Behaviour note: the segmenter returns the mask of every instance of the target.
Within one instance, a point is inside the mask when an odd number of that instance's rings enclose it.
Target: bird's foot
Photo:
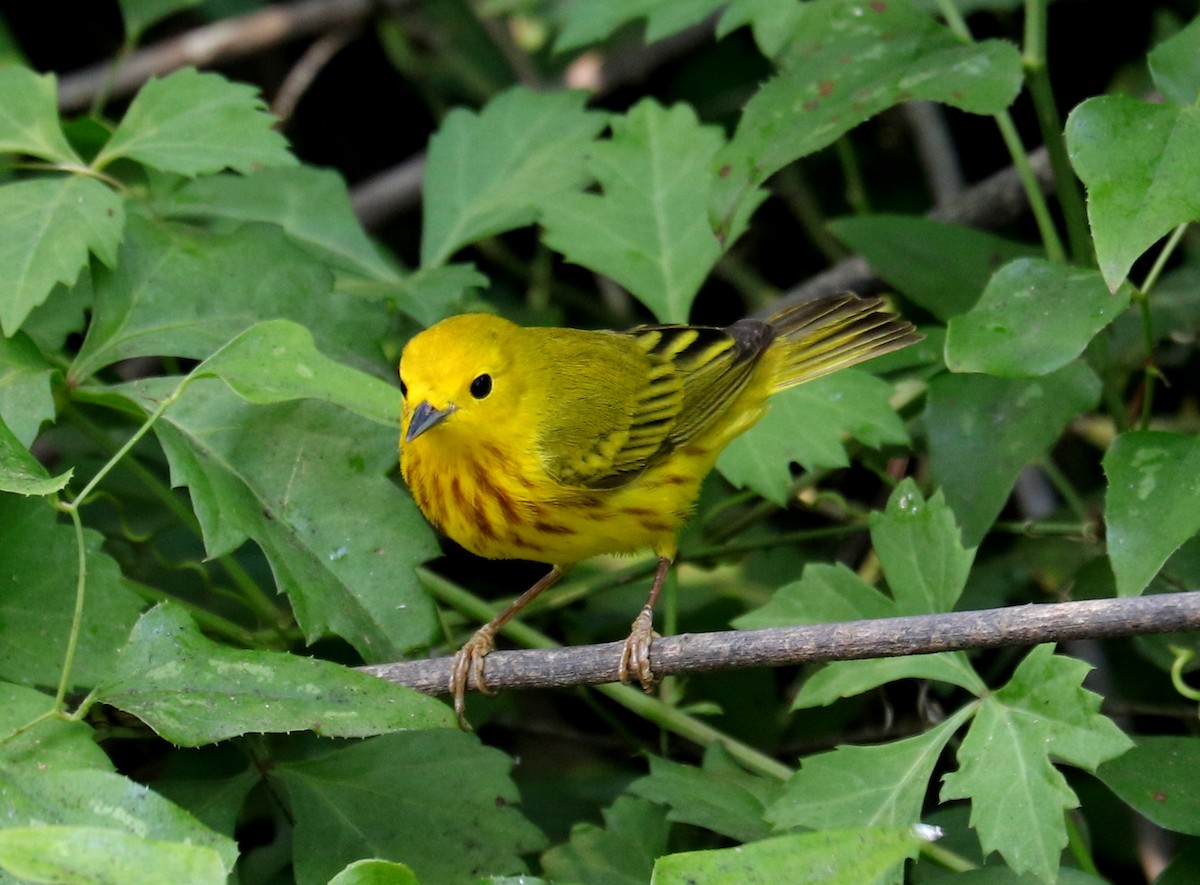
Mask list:
[[[619,678],[622,683],[629,684],[635,675],[645,692],[650,693],[656,684],[656,680],[651,668],[650,659],[650,652],[653,639],[660,636],[653,630],[651,606],[647,605],[633,621],[630,634],[625,641],[619,666]]]
[[[469,676],[473,679],[475,688],[485,694],[494,695],[496,692],[489,688],[484,677],[484,657],[495,648],[495,628],[488,624],[478,630],[459,650],[454,657],[449,688],[453,697],[454,709],[460,727],[465,731],[473,731],[465,716],[465,696]]]

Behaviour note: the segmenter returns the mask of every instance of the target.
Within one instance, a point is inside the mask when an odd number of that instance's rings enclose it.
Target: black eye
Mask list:
[[[477,399],[483,399],[487,397],[492,390],[492,379],[490,375],[485,373],[478,376],[472,381],[469,389],[472,396]]]

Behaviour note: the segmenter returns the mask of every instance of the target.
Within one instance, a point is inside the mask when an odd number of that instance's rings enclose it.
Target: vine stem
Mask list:
[[[1145,352],[1142,406],[1139,424],[1140,429],[1148,429],[1153,412],[1155,380],[1160,375],[1153,359],[1154,337],[1152,316],[1149,299],[1150,292],[1156,284],[1170,256],[1176,250],[1189,224],[1183,223],[1176,227],[1157,256],[1140,289],[1135,294],[1135,299],[1139,305],[1142,327],[1143,347]]]
[[[1007,147],[1020,180],[1025,191],[1048,257],[1052,262],[1065,263],[1066,253],[1044,197],[1040,189],[1027,152],[1021,140],[1011,116],[1006,110],[993,116],[1002,139]],[[968,43],[975,42],[963,18],[952,0],[938,0],[939,9],[953,33]]]
[[[61,672],[52,709],[52,715],[60,715],[64,709],[65,697],[69,684],[81,626],[86,595],[87,573],[87,551],[82,522],[79,510],[99,483],[150,429],[166,410],[181,396],[190,380],[185,378],[170,395],[163,399],[142,425],[138,429],[97,472],[72,501],[56,501],[56,508],[69,516],[74,527],[77,549],[77,572],[74,610]]]

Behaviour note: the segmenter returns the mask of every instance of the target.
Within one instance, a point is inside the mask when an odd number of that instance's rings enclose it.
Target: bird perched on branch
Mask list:
[[[433,525],[467,549],[486,558],[530,560],[550,564],[551,570],[498,616],[479,629],[456,654],[449,688],[463,728],[468,675],[485,692],[484,657],[493,649],[496,632],[527,603],[558,580],[574,563],[601,554],[653,550],[659,561],[646,604],[633,622],[618,668],[623,683],[635,676],[648,692],[655,683],[650,658],[653,608],[676,552],[677,536],[721,450],[765,414],[772,394],[917,341],[921,337],[910,323],[884,311],[882,302],[845,293],[786,308],[765,321],[745,319],[724,328],[683,325],[645,325],[621,332],[521,327],[494,315],[472,314],[448,318],[410,339],[399,362],[403,405],[400,448],[401,471],[419,507]]]

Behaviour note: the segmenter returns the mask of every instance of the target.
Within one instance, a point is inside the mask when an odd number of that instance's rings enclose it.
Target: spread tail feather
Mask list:
[[[924,338],[910,322],[883,310],[883,300],[878,298],[863,298],[848,292],[789,307],[772,316],[769,322],[775,334],[770,349],[778,353],[773,389],[777,392],[909,345]]]

